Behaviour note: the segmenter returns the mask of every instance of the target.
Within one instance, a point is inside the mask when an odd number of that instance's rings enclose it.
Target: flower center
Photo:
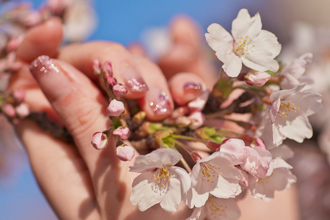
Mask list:
[[[278,113],[280,117],[285,116],[283,117],[288,117],[289,114],[293,112],[293,113],[297,113],[295,112],[299,111],[299,107],[295,107],[294,104],[295,103],[291,103],[289,102],[285,103],[281,102],[281,105],[280,105]]]
[[[249,39],[247,35],[245,38],[241,37],[237,37],[237,39],[235,45],[235,54],[238,56],[242,56],[246,54],[249,55],[251,51],[252,53],[253,51],[253,49],[252,51],[250,47],[249,49],[250,43],[252,40],[253,39]],[[252,47],[255,47],[255,45],[252,45]]]
[[[170,174],[170,173],[167,167],[163,166],[165,167],[156,170],[153,176],[155,181],[162,186],[168,185],[167,184],[171,181],[169,180],[173,177]]]
[[[268,184],[268,180],[273,176],[273,172],[271,175],[263,178],[258,178],[257,183],[266,184],[264,183]]]
[[[211,165],[207,163],[202,163],[201,166],[201,171],[204,178],[208,182],[214,183],[214,181],[217,181],[220,173],[221,176],[222,174],[222,172],[220,172],[220,167],[215,165]]]
[[[216,218],[216,216],[222,216],[223,212],[225,212],[227,208],[227,206],[224,206],[219,203],[220,202],[214,201],[214,200],[210,198],[208,201],[208,206],[207,206],[209,210],[209,212],[212,217]]]

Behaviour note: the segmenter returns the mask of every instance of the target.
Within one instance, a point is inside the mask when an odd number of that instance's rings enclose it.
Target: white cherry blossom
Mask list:
[[[277,40],[277,37],[272,33],[262,29],[262,25],[260,16],[258,13],[253,17],[251,17],[246,9],[241,9],[237,17],[232,24],[232,36],[220,25],[215,23],[211,24],[207,29],[209,33],[204,34],[209,45],[215,52],[218,59],[224,63],[223,68],[227,75],[233,77],[238,76],[242,68],[242,64],[252,69],[259,71],[266,71],[268,70],[276,72],[279,68],[278,62],[274,58],[280,53],[281,47]]]
[[[131,172],[135,172],[142,173],[133,180],[133,188],[131,196],[131,201],[133,205],[137,204],[140,211],[144,211],[156,204],[160,203],[160,206],[165,210],[170,212],[178,210],[178,205],[182,199],[182,195],[188,191],[191,185],[190,175],[183,168],[172,166],[180,161],[181,155],[175,150],[167,148],[160,148],[147,155],[137,157],[134,164],[130,169]]]
[[[218,198],[233,198],[241,193],[241,188],[239,182],[243,177],[240,171],[234,166],[240,163],[236,159],[236,158],[229,154],[221,152],[216,152],[211,155],[202,159],[198,160],[192,170],[191,175],[191,181],[192,187],[189,191],[186,198],[186,203],[190,208],[203,206],[209,197],[211,195],[212,195]]]
[[[235,199],[223,199],[217,198],[213,196],[210,196],[208,200],[206,201],[205,205],[199,208],[195,208],[192,214],[187,220],[202,220],[206,219],[231,220],[237,220],[240,216],[240,211],[236,203]]]
[[[321,95],[313,92],[303,92],[302,90],[306,84],[301,84],[296,87],[292,89],[286,90],[282,90],[275,92],[270,95],[270,98],[273,102],[272,106],[269,112],[272,125],[273,137],[273,143],[278,147],[286,137],[294,140],[300,143],[306,138],[312,138],[312,128],[307,117],[321,110],[322,108],[321,99]]]

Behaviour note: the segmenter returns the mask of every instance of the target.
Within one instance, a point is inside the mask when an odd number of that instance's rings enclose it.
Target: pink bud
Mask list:
[[[215,142],[208,140],[206,144],[209,148],[215,151],[219,151],[220,149],[220,145],[222,145]]]
[[[102,149],[107,146],[108,140],[108,139],[107,135],[101,132],[97,132],[93,134],[93,137],[91,143],[94,148],[98,150]]]
[[[121,127],[117,128],[117,129],[113,131],[113,135],[116,135],[120,137],[120,138],[125,140],[128,139],[129,135],[129,128],[127,127]]]
[[[29,115],[30,111],[29,112],[29,107],[26,103],[22,103],[15,108],[16,112],[20,118],[24,118]]]
[[[25,93],[24,91],[19,89],[15,89],[14,91],[13,89],[12,95],[13,97],[17,103],[21,103],[24,99],[25,97]]]
[[[132,160],[133,156],[134,158],[135,152],[134,148],[128,145],[125,144],[121,146],[118,146],[116,150],[117,150],[117,156],[120,160],[124,161],[128,161]]]
[[[256,138],[255,140],[258,146],[263,149],[266,150],[267,150],[266,145],[265,147],[264,141],[260,138]]]
[[[101,65],[98,59],[94,59],[96,60],[93,60],[93,70],[96,75],[100,75],[101,73]]]
[[[110,61],[107,61],[103,64],[102,71],[105,77],[109,76],[112,77],[113,75],[113,70],[112,65]]]
[[[209,91],[208,89],[204,91],[202,95],[198,97],[194,100],[188,103],[188,106],[191,111],[199,111],[203,110],[204,107],[208,99],[210,93],[210,89]]]
[[[117,84],[117,80],[114,78],[110,76],[108,76],[106,77],[107,83],[108,85],[112,87],[113,86]]]
[[[249,85],[253,85],[261,87],[262,86],[271,78],[271,75],[265,72],[259,71],[261,72],[250,72],[247,74],[246,74],[244,78],[245,82]]]
[[[4,104],[1,109],[3,113],[10,117],[15,117],[16,115],[15,108],[10,104]]]
[[[7,45],[6,50],[8,53],[13,51],[17,49],[20,44],[23,40],[24,39],[23,35],[19,35],[21,36],[15,37],[9,41]]]
[[[194,152],[191,153],[191,155],[192,159],[196,162],[201,159],[203,158],[198,154],[198,153],[194,151]]]
[[[113,92],[116,98],[121,98],[125,96],[128,91],[125,86],[124,86],[121,84],[117,84],[113,86]]]
[[[205,122],[205,116],[200,112],[193,112],[192,114],[187,117],[192,121],[190,122],[192,122],[189,127],[190,129],[194,130],[202,126]]]
[[[115,99],[113,99],[110,103],[106,110],[107,115],[110,116],[114,116],[116,117],[121,115],[125,110],[125,108],[123,102],[119,101],[118,101]]]

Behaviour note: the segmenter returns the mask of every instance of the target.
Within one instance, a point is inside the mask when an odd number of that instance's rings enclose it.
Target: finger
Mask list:
[[[132,44],[128,45],[128,50],[129,50],[131,54],[138,55],[145,57],[147,57],[147,54],[144,48],[141,44],[137,43],[130,43]]]
[[[159,65],[163,71],[167,79],[169,79],[178,73],[183,72],[188,72],[193,73],[197,75],[202,78],[205,83],[207,89],[212,89],[214,84],[218,78],[218,74],[210,61],[204,51],[204,41],[201,37],[201,32],[197,24],[193,20],[188,17],[184,16],[177,16],[172,22],[170,28],[171,33],[173,41],[174,41],[173,46],[170,50],[159,59]]]
[[[168,86],[167,81],[159,67],[144,57],[138,56],[134,56],[134,60],[135,60],[145,79],[149,87],[149,89],[146,93],[145,97],[144,97],[139,100],[141,109],[145,111],[148,119],[153,120],[159,120],[163,119],[167,117],[172,113],[174,106],[170,92]]]
[[[94,192],[88,170],[78,152],[72,144],[67,144],[55,139],[43,131],[34,123],[30,121],[25,121],[15,128],[26,147],[34,174],[40,187],[59,219],[99,219],[98,212],[97,212]]]
[[[17,53],[17,57],[22,60],[28,63],[32,62],[36,58],[41,55],[47,55],[54,58],[57,53],[57,49],[61,42],[62,41],[63,33],[61,20],[59,18],[53,17],[39,25],[36,26],[29,30],[26,34],[23,41],[18,48]]]
[[[114,74],[119,82],[123,82],[130,92],[126,94],[125,98],[133,99],[140,98],[140,105],[143,111],[145,111],[148,118],[152,120],[158,120],[163,119],[170,115],[173,109],[173,102],[165,79],[161,70],[153,63],[144,57],[137,55],[132,55],[122,46],[118,44],[106,42],[94,42],[85,44],[67,47],[60,52],[59,58],[64,60],[70,63],[91,78],[95,79],[92,67],[92,63],[94,59],[98,59],[102,62],[109,60],[112,62]],[[149,91],[145,90],[148,86]]]
[[[118,44],[114,43],[106,42],[90,42],[90,43],[70,45],[60,50],[58,58],[67,62],[85,74],[94,81],[97,81],[97,79],[93,72],[93,60],[98,59],[102,64],[106,61],[111,61],[114,74],[118,81],[119,82],[124,84],[128,90],[128,92],[125,97],[131,99],[135,99],[140,98],[145,96],[145,92],[149,89],[141,73],[133,59],[132,55],[122,46]]]
[[[176,103],[180,105],[184,105],[200,96],[203,92],[205,89],[205,85],[203,81],[198,75],[191,73],[179,73],[174,76],[171,79],[169,83],[171,93],[173,98]]]
[[[109,120],[105,114],[105,110],[107,103],[102,94],[86,76],[65,62],[56,60],[56,63],[46,56],[40,56],[32,64],[30,68],[40,87],[56,112],[60,117],[70,133],[73,137],[77,147],[89,170],[93,174],[96,168],[101,152],[94,149],[90,144],[93,133],[106,130],[109,125]],[[105,159],[108,163],[114,163],[118,162],[115,151],[115,149],[112,145],[109,149],[113,153]]]

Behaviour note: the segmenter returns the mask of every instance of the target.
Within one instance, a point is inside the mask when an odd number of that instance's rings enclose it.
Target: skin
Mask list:
[[[128,172],[131,162],[123,162],[118,159],[115,152],[114,140],[110,140],[109,146],[101,151],[95,150],[90,143],[93,132],[102,131],[108,128],[109,122],[105,113],[107,102],[99,88],[94,84],[95,80],[91,68],[93,59],[98,58],[102,63],[107,60],[111,60],[114,68],[115,77],[122,83],[121,76],[115,74],[120,71],[120,64],[129,62],[139,71],[149,88],[158,87],[167,92],[171,103],[174,103],[172,95],[183,104],[187,102],[181,91],[176,91],[176,88],[182,88],[182,82],[190,80],[193,74],[195,82],[205,83],[206,87],[212,89],[212,84],[217,76],[216,71],[202,51],[203,46],[198,27],[193,21],[186,17],[177,17],[172,22],[170,27],[174,43],[173,47],[159,60],[159,66],[153,63],[145,57],[144,49],[136,44],[131,46],[129,50],[118,44],[107,42],[96,42],[71,45],[58,50],[63,34],[61,23],[58,19],[53,18],[29,31],[17,53],[18,58],[27,63],[20,72],[11,79],[10,89],[20,88],[26,91],[26,100],[32,111],[46,111],[50,118],[67,127],[74,138],[75,144],[69,144],[53,138],[47,133],[41,130],[34,122],[26,120],[15,128],[26,147],[33,171],[40,187],[59,219],[181,219],[188,218],[191,213],[182,203],[178,212],[172,213],[166,212],[156,205],[144,212],[140,212],[129,200],[132,182],[137,174]],[[275,205],[271,207],[264,202],[257,204],[258,209],[263,211],[257,215],[244,210],[250,210],[251,200],[256,201],[249,197],[239,202],[243,215],[250,213],[249,219],[268,219],[270,213],[278,219],[298,219],[297,206],[291,204],[295,202],[294,189],[278,193],[279,198],[274,200]],[[69,83],[71,90],[68,94],[56,93],[64,89],[63,84],[53,84],[47,77],[39,76],[33,77],[29,71],[28,64],[41,55],[47,55],[53,58],[60,71],[55,77]],[[148,107],[148,91],[143,93],[130,93],[128,98],[139,99],[141,106],[146,112],[149,119],[154,120],[159,120],[168,116],[172,112],[162,115],[156,115]],[[181,80],[171,80],[168,88],[167,80],[175,76]],[[190,56],[181,56],[190,50]],[[188,72],[188,75],[180,75],[179,72]],[[283,200],[292,202],[288,205],[283,203]]]

